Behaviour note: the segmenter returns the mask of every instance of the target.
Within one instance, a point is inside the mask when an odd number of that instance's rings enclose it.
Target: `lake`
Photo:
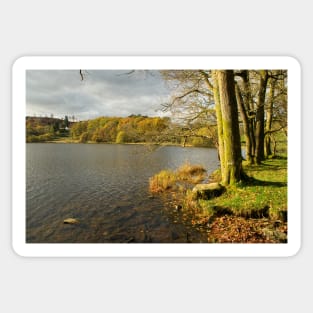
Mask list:
[[[209,173],[215,170],[219,164],[216,149],[147,145],[84,144],[28,143],[26,147],[26,239],[27,243],[161,243],[206,242],[206,233],[194,227],[184,213],[175,211],[169,197],[149,194],[148,186],[150,177],[163,169],[175,169],[186,162],[203,165]],[[81,223],[73,225],[62,223],[65,218],[76,218]]]

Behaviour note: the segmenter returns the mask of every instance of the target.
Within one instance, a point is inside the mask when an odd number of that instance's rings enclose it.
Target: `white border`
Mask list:
[[[244,256],[253,257],[267,256],[265,257],[293,256],[299,251],[301,244],[301,137],[300,123],[301,119],[301,68],[299,63],[296,59],[286,56],[273,57],[269,56],[254,57],[250,56],[231,57],[191,56],[134,56],[130,57],[120,56],[102,57],[52,56],[47,57],[27,56],[15,61],[12,71],[12,164],[12,243],[14,251],[20,256],[31,257],[230,257],[240,257]],[[26,244],[25,194],[26,190],[25,186],[25,150],[26,82],[25,71],[30,69],[183,69],[288,69],[288,243],[284,244],[30,244]]]

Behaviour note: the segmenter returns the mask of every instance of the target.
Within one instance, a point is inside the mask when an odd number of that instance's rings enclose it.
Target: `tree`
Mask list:
[[[189,133],[184,134],[185,141],[191,134],[196,134],[194,126],[200,121],[202,121],[202,128],[205,123],[208,130],[213,129],[215,132],[217,123],[217,135],[218,141],[214,140],[216,135],[212,136],[212,141],[217,143],[221,167],[222,183],[225,185],[234,184],[243,178],[240,138],[238,119],[238,113],[235,88],[234,74],[232,70],[189,70],[187,71],[162,71],[163,77],[171,83],[175,90],[172,100],[167,106],[172,109],[172,112],[176,113],[184,123],[184,130],[189,129]]]
[[[274,95],[275,91],[276,79],[271,78],[269,83],[270,87],[268,101],[266,110],[265,114],[266,114],[265,128],[264,145],[264,149],[265,157],[272,155],[271,142],[271,135],[270,135],[272,127],[273,115]]]
[[[251,89],[249,75],[249,70],[236,71],[236,76],[242,79],[236,81],[236,95],[238,107],[243,125],[243,129],[245,138],[245,142],[246,150],[245,148],[246,155],[246,159],[249,165],[255,162],[254,158],[255,152],[255,115],[253,99],[251,95]]]
[[[53,131],[54,133],[58,132],[60,128],[59,123],[59,121],[57,120],[53,122]]]
[[[275,134],[281,130],[287,128],[287,85],[286,83],[287,71],[283,70],[243,70],[241,71],[236,71],[236,95],[246,142],[246,158],[249,164],[255,163],[260,164],[264,159],[272,154],[272,144],[276,145]]]
[[[64,119],[64,127],[69,127],[69,122],[67,114]]]
[[[275,137],[283,132],[287,136],[287,70],[274,70],[269,73],[269,88],[268,95],[266,103],[265,120],[265,141],[264,145],[265,151],[265,158],[275,154],[276,150],[276,141]]]
[[[217,113],[217,121],[219,136],[219,150],[221,169],[222,183],[225,185],[232,185],[238,182],[243,178],[240,134],[239,129],[237,104],[235,90],[234,74],[232,70],[215,70],[214,77],[215,75],[215,89],[214,96]]]
[[[119,131],[116,138],[116,143],[123,143],[127,141],[127,138],[126,140],[127,136],[126,133],[123,131]]]
[[[253,155],[253,135],[251,123],[250,123],[248,114],[247,113],[246,106],[245,108],[243,97],[240,91],[238,84],[236,84],[235,88],[238,107],[243,125],[246,147],[246,159],[248,163],[248,164],[252,164],[254,162]]]
[[[255,136],[256,140],[255,155],[255,159],[257,164],[260,164],[263,159],[264,161],[264,111],[266,91],[268,79],[268,71],[266,70],[261,70],[260,73],[259,86],[257,103],[256,110],[256,117]]]
[[[214,144],[216,148],[218,148],[218,144],[216,128],[216,115],[214,102],[213,87],[210,81],[210,71],[206,70],[164,70],[160,72],[162,76],[167,82],[169,87],[172,91],[172,97],[168,103],[163,104],[164,111],[169,110],[172,112],[176,125],[173,131],[178,138],[181,138],[183,147],[187,144],[187,141],[199,143]]]

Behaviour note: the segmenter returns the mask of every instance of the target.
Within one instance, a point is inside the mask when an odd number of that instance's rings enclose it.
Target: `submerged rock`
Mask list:
[[[77,219],[73,218],[68,218],[64,220],[63,223],[66,224],[78,224],[79,222]]]
[[[181,204],[176,204],[174,207],[176,211],[181,211],[183,207],[182,206]]]
[[[198,184],[193,188],[192,192],[195,199],[201,199],[208,200],[214,197],[220,196],[225,190],[225,187],[224,187],[218,183],[210,183],[208,184]]]

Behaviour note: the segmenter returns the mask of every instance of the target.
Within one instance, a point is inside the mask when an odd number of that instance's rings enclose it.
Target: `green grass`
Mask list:
[[[194,227],[207,233],[209,243],[284,243],[288,241],[287,209],[287,160],[286,153],[263,161],[261,165],[249,165],[244,161],[243,168],[248,178],[234,186],[227,187],[225,192],[221,196],[206,200],[195,198],[192,188],[195,183],[192,179],[203,172],[200,167],[185,164],[175,171],[162,171],[150,179],[150,192],[156,192],[171,191],[172,207],[177,209],[178,203],[181,208],[179,213]],[[216,170],[210,177],[210,181],[220,181],[220,171]]]
[[[287,208],[287,159],[283,157],[265,160],[261,165],[248,165],[244,163],[243,165],[245,173],[252,178],[245,182],[240,183],[233,187],[229,187],[225,193],[221,196],[210,200],[200,200],[199,204],[203,209],[207,210],[208,214],[212,214],[212,208],[229,208],[233,214],[240,216],[257,216],[268,215],[272,218],[277,219],[286,214]]]

